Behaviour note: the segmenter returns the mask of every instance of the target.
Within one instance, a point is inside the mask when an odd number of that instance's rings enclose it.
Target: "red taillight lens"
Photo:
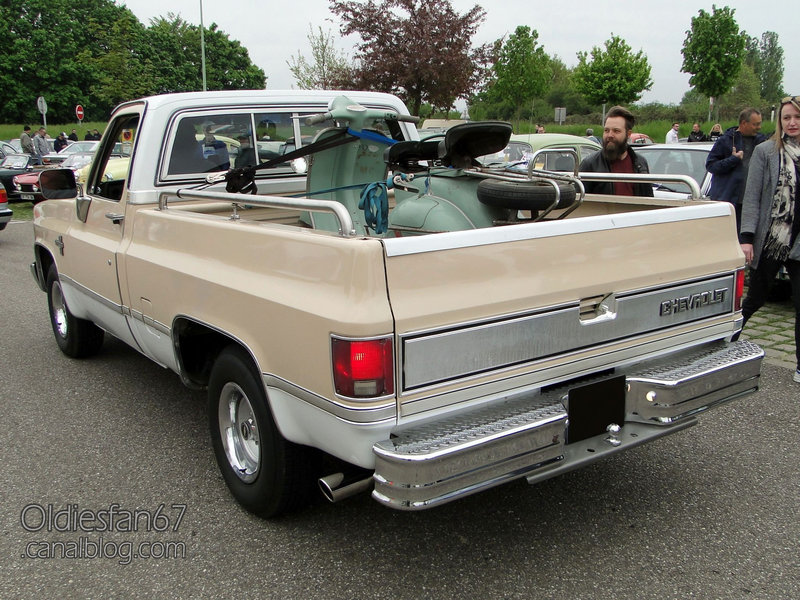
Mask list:
[[[744,293],[745,277],[745,269],[739,269],[736,273],[735,291],[734,306],[735,311],[741,310],[742,306],[742,301]]]
[[[0,187],[0,203],[7,203],[8,197],[7,199],[7,194],[6,190],[2,187]]]
[[[393,393],[393,349],[391,337],[372,340],[348,340],[332,337],[332,355],[335,390],[340,395],[357,398],[377,397]]]

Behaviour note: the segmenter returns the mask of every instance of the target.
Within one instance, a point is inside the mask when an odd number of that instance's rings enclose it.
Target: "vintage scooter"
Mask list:
[[[503,166],[483,166],[477,157],[499,152],[507,146],[511,133],[511,124],[495,121],[465,123],[451,128],[442,136],[420,140],[404,140],[398,121],[417,122],[418,118],[361,106],[343,95],[333,100],[329,111],[307,117],[307,126],[331,121],[331,126],[321,130],[311,145],[283,158],[290,160],[301,154],[308,155],[307,191],[303,196],[339,202],[350,212],[357,234],[389,237],[484,228],[520,222],[541,220],[555,213],[561,219],[580,204],[585,193],[575,171],[573,175],[532,169],[536,160],[529,160],[529,169],[508,162]],[[301,219],[316,229],[338,231],[340,222],[331,214],[306,212]]]

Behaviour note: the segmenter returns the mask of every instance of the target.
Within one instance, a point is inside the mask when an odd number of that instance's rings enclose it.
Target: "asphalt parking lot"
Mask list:
[[[796,460],[800,430],[800,390],[778,347],[769,355],[759,392],[705,414],[695,427],[534,486],[516,482],[426,512],[403,513],[384,508],[363,494],[335,505],[321,502],[282,519],[267,522],[242,511],[226,490],[209,445],[203,395],[185,389],[177,378],[116,340],[107,340],[99,357],[81,361],[63,357],[52,338],[44,294],[37,289],[27,268],[32,258],[30,223],[13,223],[0,234],[0,399],[3,413],[0,441],[0,598],[153,598],[408,599],[493,598],[516,599],[788,599],[800,597],[800,461]],[[101,525],[112,517],[119,526],[109,533]],[[763,313],[784,314],[786,307],[780,304]]]

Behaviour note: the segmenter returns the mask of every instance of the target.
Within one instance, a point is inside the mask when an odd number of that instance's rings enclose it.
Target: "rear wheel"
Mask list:
[[[239,346],[230,346],[221,352],[212,369],[208,389],[208,411],[210,431],[215,456],[228,488],[240,504],[250,511],[264,517],[271,517],[301,505],[307,500],[313,481],[309,468],[313,462],[311,449],[288,442],[281,435],[272,417],[262,383],[255,366],[249,356]]]
[[[53,264],[48,271],[46,282],[50,320],[57,344],[63,353],[73,358],[83,358],[96,354],[101,348],[105,332],[90,321],[78,318],[69,311],[56,268]]]

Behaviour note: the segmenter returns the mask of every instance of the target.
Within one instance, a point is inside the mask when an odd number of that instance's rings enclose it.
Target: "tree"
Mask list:
[[[741,109],[745,107],[750,107],[761,108],[762,102],[760,91],[760,82],[750,65],[744,64],[740,70],[734,83],[729,90],[724,95],[720,97],[717,103],[717,110],[719,118],[724,119],[729,119],[736,118]]]
[[[199,27],[188,23],[178,16],[169,13],[166,18],[153,19],[147,31],[148,48],[144,58],[153,70],[153,88],[150,93],[160,93],[194,91],[202,89],[202,68]],[[264,89],[266,78],[264,72],[250,61],[247,51],[238,41],[230,40],[228,34],[219,30],[215,23],[205,30],[207,90],[239,89]]]
[[[574,72],[576,90],[585,95],[592,104],[628,104],[639,100],[643,91],[650,89],[653,83],[650,77],[651,68],[647,59],[641,50],[634,55],[630,46],[621,38],[612,34],[612,38],[605,42],[605,51],[597,47],[593,47],[590,62],[586,52],[577,52],[579,62]]]
[[[423,0],[382,0],[378,3],[372,0],[365,2],[331,0],[331,11],[342,19],[340,30],[343,35],[357,33],[362,40],[356,45],[355,58],[358,64],[356,76],[359,86],[367,89],[396,93],[406,102],[412,114],[418,114],[422,103],[427,102],[437,109],[449,109],[457,98],[466,98],[485,76],[488,46],[472,48],[471,40],[485,17],[485,12],[478,4],[462,16],[454,11],[449,0],[434,3]]]
[[[752,68],[760,83],[760,96],[768,103],[775,103],[784,95],[783,86],[784,65],[783,58],[784,53],[778,42],[778,33],[768,31],[763,33],[760,41],[755,37],[748,37],[746,41],[746,48],[744,61]]]
[[[66,122],[72,120],[76,103],[84,106],[87,120],[104,119],[116,103],[149,94],[201,89],[199,28],[188,24],[176,17],[154,20],[149,28],[141,24],[131,11],[111,0],[4,0],[0,5],[0,23],[5,25],[6,35],[0,49],[0,121],[39,123],[36,105],[36,96],[43,95],[48,103],[47,120]],[[207,52],[210,89],[264,88],[264,72],[253,65],[243,47],[213,26],[207,30]]]
[[[341,51],[337,51],[333,43],[333,36],[330,31],[324,32],[320,26],[316,35],[309,24],[308,41],[311,47],[311,61],[307,61],[302,55],[294,56],[286,62],[300,89],[332,89],[350,87],[346,84],[353,80],[353,71],[345,54]]]
[[[697,17],[691,19],[691,29],[687,31],[682,51],[684,58],[681,71],[692,74],[689,83],[701,93],[712,98],[720,96],[727,92],[733,85],[739,72],[744,56],[746,36],[739,32],[738,26],[734,18],[734,10],[727,7],[718,10],[713,4],[711,15],[701,8]]]
[[[523,106],[529,106],[535,98],[543,96],[547,90],[552,78],[551,60],[545,52],[543,47],[537,45],[538,32],[527,26],[518,26],[505,43],[499,40],[500,48],[497,59],[493,67],[495,78],[492,93],[499,100],[508,102],[517,107],[517,119]]]

